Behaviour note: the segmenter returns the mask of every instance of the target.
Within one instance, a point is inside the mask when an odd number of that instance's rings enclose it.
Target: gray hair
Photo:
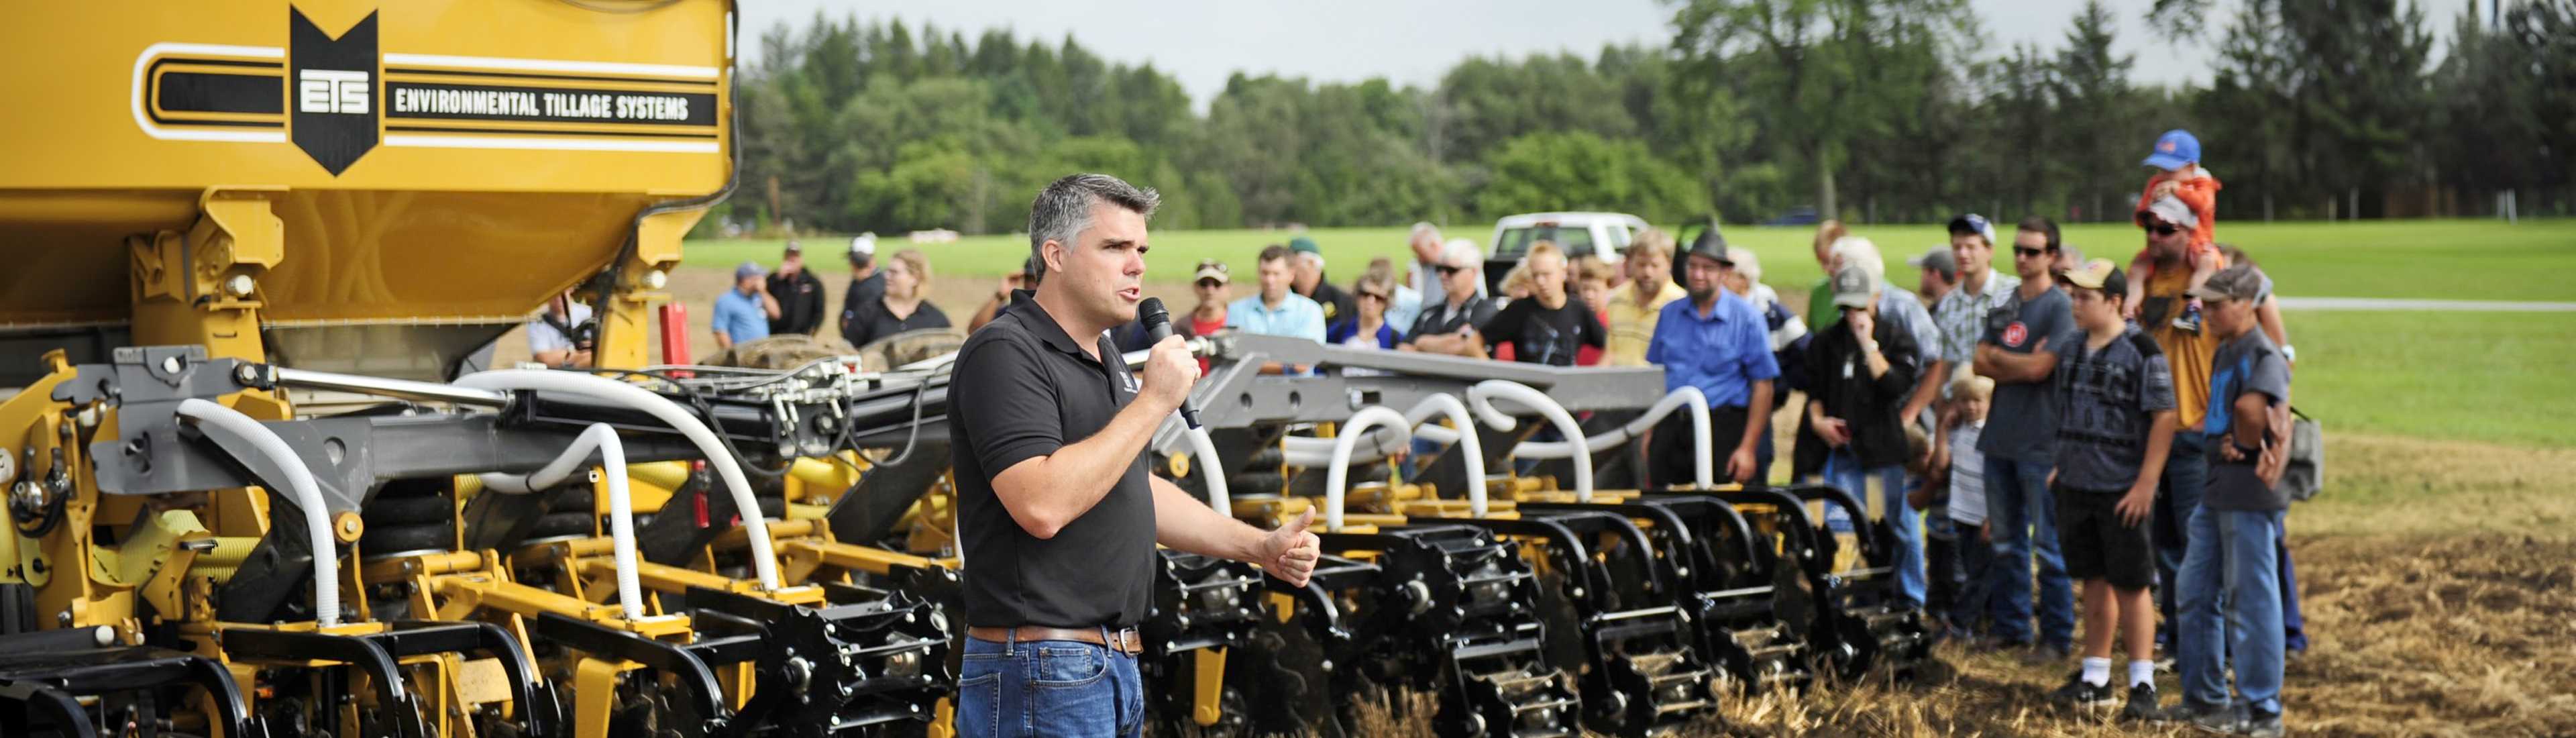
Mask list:
[[[1483,261],[1483,251],[1474,241],[1464,238],[1447,240],[1441,252],[1442,263],[1466,263],[1480,269]]]
[[[1093,225],[1092,211],[1101,202],[1106,201],[1149,218],[1159,206],[1159,193],[1149,187],[1141,189],[1115,177],[1093,173],[1080,173],[1063,177],[1046,186],[1033,201],[1028,229],[1032,249],[1029,274],[1033,281],[1043,278],[1046,267],[1042,257],[1043,243],[1053,240],[1069,248],[1075,246],[1078,234]]]
[[[1436,241],[1441,236],[1437,226],[1427,221],[1420,221],[1412,225],[1410,238],[1419,239],[1427,235]]]

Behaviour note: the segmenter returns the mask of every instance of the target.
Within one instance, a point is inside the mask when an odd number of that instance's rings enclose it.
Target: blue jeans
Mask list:
[[[2180,644],[2176,662],[2185,699],[2197,707],[2227,705],[2227,661],[2232,660],[2237,692],[2256,712],[2279,714],[2284,662],[2282,606],[2276,544],[2286,514],[2281,511],[2255,512],[2214,510],[2203,507],[2194,514],[2188,527],[2192,543],[2179,575],[2179,606],[2183,619],[2176,627]]]
[[[2288,651],[2303,652],[2308,649],[2308,638],[2304,631],[2304,618],[2301,606],[2294,566],[2286,545],[2286,527],[2276,543],[2276,552],[2279,562],[2285,639],[2284,646]]]
[[[955,723],[958,738],[994,738],[1028,736],[1134,737],[1143,734],[1144,706],[1136,658],[1100,646],[1074,641],[1024,641],[1007,644],[969,637],[961,663]]]
[[[1986,621],[1995,605],[1991,593],[1993,546],[1981,538],[1979,527],[1954,521],[1957,537],[1954,543],[1955,556],[1956,588],[1949,619],[1952,626],[1972,635],[1985,632],[1989,627]]]
[[[2159,492],[2152,504],[2150,530],[2156,550],[2157,583],[2156,603],[2162,615],[2161,627],[2168,631],[2180,621],[2176,612],[2178,571],[2184,558],[2189,540],[2186,534],[2191,515],[2198,509],[2208,474],[2207,435],[2185,429],[2174,434],[2169,455],[2159,482]]]
[[[1988,518],[1994,529],[1992,573],[1988,591],[1995,602],[1993,635],[2009,643],[2032,643],[2071,650],[2076,619],[2072,586],[2065,568],[2055,526],[2054,495],[2045,487],[2051,464],[2023,462],[1996,454],[1987,454],[1985,482],[1988,496]],[[2035,602],[2038,623],[2036,639],[2032,629]],[[2034,592],[2032,569],[2037,564],[2037,584]]]
[[[1856,456],[1846,449],[1837,449],[1827,459],[1824,472],[1828,484],[1846,490],[1866,504],[1866,477],[1878,477],[1881,486],[1882,504],[1888,525],[1894,533],[1896,545],[1894,561],[1888,562],[1894,566],[1902,594],[1918,607],[1924,603],[1927,586],[1920,519],[1906,499],[1905,475],[1902,467],[1897,465],[1864,468]],[[1855,512],[1865,515],[1867,510]]]

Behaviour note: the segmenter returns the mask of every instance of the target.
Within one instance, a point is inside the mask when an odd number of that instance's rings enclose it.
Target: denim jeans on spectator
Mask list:
[[[1996,607],[1992,579],[1993,544],[1982,539],[1979,527],[1953,521],[1957,536],[1953,546],[1956,562],[1953,568],[1958,578],[1952,608],[1948,614],[1951,626],[1971,635],[1991,633],[1993,612]]]
[[[2276,556],[2278,557],[2284,631],[2284,648],[2291,652],[2305,652],[2310,644],[2304,629],[2304,620],[2294,567],[2286,543],[2286,524],[2276,542]]]
[[[1924,556],[1926,564],[1927,588],[1924,604],[1926,613],[1937,617],[1945,615],[1954,607],[1958,593],[1956,570],[1957,555],[1954,550],[1958,543],[1955,526],[1949,519],[1945,508],[1937,504],[1924,511]]]
[[[990,738],[1030,735],[1101,737],[1141,737],[1145,710],[1136,658],[1096,645],[1073,641],[1024,641],[1006,644],[968,637],[961,663],[955,724],[957,738]]]
[[[1989,594],[1995,601],[1993,635],[2011,644],[2031,643],[2071,650],[2076,620],[2072,585],[2067,575],[2055,527],[2054,496],[2046,487],[2050,463],[2027,463],[1995,454],[1986,455],[1986,482],[1989,521],[1994,527],[1994,542]],[[2033,632],[2034,600],[2036,604],[2037,634]],[[2033,586],[2033,563],[2037,566],[2036,592]]]
[[[2179,643],[2177,666],[2184,698],[2196,708],[2228,704],[2228,668],[2231,661],[2237,693],[2255,711],[2278,714],[2283,677],[2284,651],[2279,569],[2275,554],[2285,512],[2214,511],[2204,507],[2193,515],[2189,527],[2192,544],[2180,571],[2178,605],[2183,618],[2176,626]]]
[[[1865,477],[1877,477],[1881,486],[1881,497],[1886,521],[1894,533],[1896,547],[1894,564],[1902,594],[1918,606],[1925,600],[1926,582],[1920,515],[1906,501],[1904,468],[1898,464],[1864,469],[1856,456],[1846,449],[1837,449],[1827,459],[1824,472],[1828,484],[1846,490],[1867,505]]]
[[[2203,432],[2183,430],[2174,434],[2166,464],[2159,481],[2159,493],[2153,502],[2150,529],[2156,550],[2157,583],[2156,604],[2161,614],[2159,640],[2171,650],[2170,630],[2179,622],[2175,609],[2177,573],[2185,554],[2188,541],[2186,532],[2191,514],[2198,509],[2208,476],[2207,441]]]

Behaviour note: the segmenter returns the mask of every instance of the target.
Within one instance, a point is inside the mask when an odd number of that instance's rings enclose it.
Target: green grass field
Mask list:
[[[2569,356],[2576,356],[2576,313],[2419,313],[2367,311],[2293,311],[2284,316],[2301,356],[2293,378],[2294,403],[2326,424],[2328,429],[2561,448],[2576,444],[2576,372],[2567,371]]]
[[[2576,220],[2528,221],[2515,226],[2485,219],[2356,223],[2225,224],[2219,231],[2221,239],[2247,249],[2277,281],[2283,295],[2514,300],[2576,300],[2576,283],[2562,276],[2576,272]],[[1262,245],[1285,242],[1292,234],[1284,231],[1228,230],[1156,232],[1148,259],[1149,279],[1179,281],[1200,258],[1223,258],[1240,274],[1248,274]],[[1812,228],[1732,227],[1725,231],[1731,243],[1754,249],[1762,258],[1766,282],[1785,292],[1821,278],[1809,249]],[[1025,235],[970,236],[955,243],[923,246],[940,276],[992,277],[1018,265],[1027,252]],[[1352,277],[1373,256],[1404,257],[1407,228],[1317,229],[1307,232],[1324,247],[1336,279]],[[1853,232],[1875,241],[1898,274],[1903,260],[1947,240],[1938,224],[1859,226]],[[782,240],[690,240],[684,251],[691,266],[728,267],[747,259],[775,264]],[[2127,224],[2081,224],[2065,228],[2064,240],[2093,255],[2125,263],[2142,244],[2140,232]],[[819,269],[833,272],[831,258],[846,242],[839,237],[807,239]],[[1488,240],[1491,225],[1464,224],[1445,229],[1448,236]],[[901,249],[900,240],[886,240],[880,246]],[[2009,256],[1998,260],[1998,269],[2010,269]],[[2012,237],[2008,224],[1998,236]]]
[[[2295,383],[2298,404],[2339,431],[2542,447],[2576,447],[2576,372],[2566,371],[2567,357],[2576,354],[2576,314],[2292,311],[2286,318],[2301,358]],[[2360,224],[2246,224],[2222,226],[2221,236],[2251,252],[2287,295],[2502,300],[2576,300],[2576,221],[2528,221],[2516,226],[2490,221],[2410,221]],[[1286,231],[1171,231],[1154,235],[1148,280],[1179,282],[1199,258],[1222,258],[1247,275],[1261,246],[1287,240]],[[1808,248],[1811,229],[1738,227],[1727,230],[1730,241],[1761,254],[1767,282],[1785,294],[1797,294],[1820,277]],[[940,279],[987,279],[1017,265],[1027,251],[1024,236],[985,236],[926,247]],[[1406,228],[1311,230],[1332,260],[1329,272],[1346,280],[1371,256],[1404,257]],[[1898,276],[1902,260],[1947,240],[1939,225],[1860,226],[1855,232],[1877,242]],[[774,240],[691,241],[686,247],[690,265],[720,269],[750,258],[774,264],[781,242]],[[2125,262],[2140,242],[2139,231],[2123,224],[2088,224],[2067,228],[2064,239],[2089,253]],[[808,239],[821,271],[836,272],[827,258],[844,242],[836,238]],[[1491,235],[1488,227],[1453,227],[1448,233],[1483,240]]]

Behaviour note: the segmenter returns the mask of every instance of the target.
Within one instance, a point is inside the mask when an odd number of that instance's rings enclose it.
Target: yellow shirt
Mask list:
[[[1686,290],[1666,280],[1657,280],[1662,282],[1662,290],[1644,308],[1638,305],[1635,298],[1637,284],[1633,281],[1619,288],[1608,298],[1607,313],[1608,330],[1604,366],[1647,366],[1645,355],[1654,333],[1660,311],[1668,303],[1687,296]]]
[[[2199,430],[2207,409],[2211,387],[2210,376],[2214,354],[2220,342],[2204,321],[2203,330],[2197,333],[2176,328],[2171,323],[2188,301],[2184,294],[2188,286],[2190,269],[2154,269],[2143,290],[2145,309],[2141,310],[2140,319],[2167,357],[2177,398],[2179,427],[2186,430]],[[2157,311],[2160,297],[2165,308]]]

